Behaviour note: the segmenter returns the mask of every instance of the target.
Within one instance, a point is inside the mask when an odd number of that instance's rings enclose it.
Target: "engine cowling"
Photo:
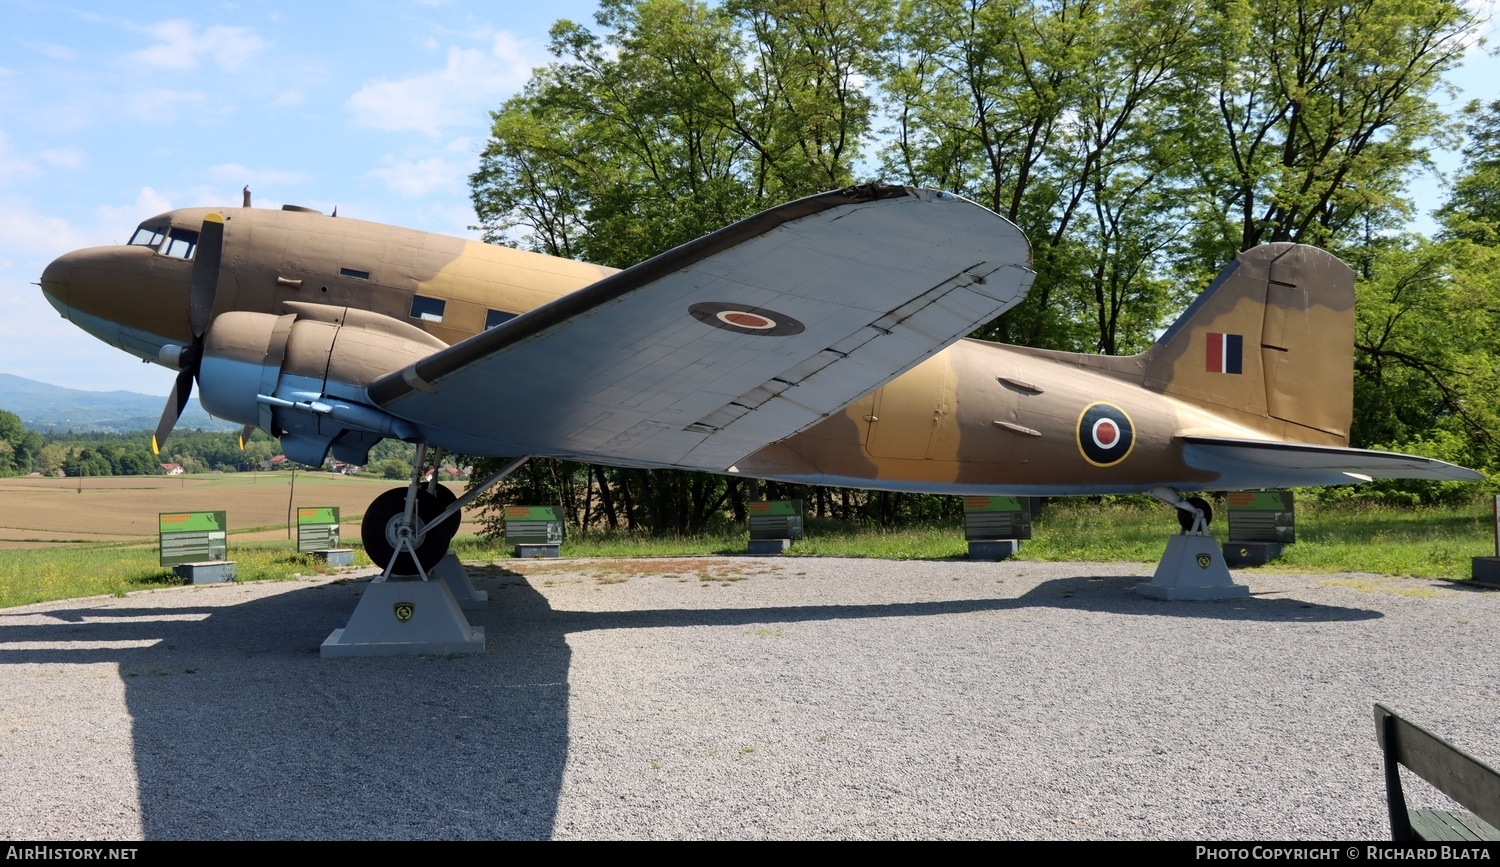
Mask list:
[[[419,435],[415,426],[370,404],[364,390],[369,383],[448,346],[444,342],[405,322],[361,309],[288,301],[285,315],[230,311],[217,317],[205,335],[203,355],[198,378],[200,399],[205,410],[213,415],[256,427],[281,438],[283,449],[291,460],[314,465],[321,463],[331,448],[339,459],[365,464],[369,448],[383,438],[413,439]]]

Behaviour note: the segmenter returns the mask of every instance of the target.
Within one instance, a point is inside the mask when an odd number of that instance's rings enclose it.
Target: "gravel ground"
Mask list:
[[[479,656],[320,660],[316,647],[347,619],[364,584],[351,577],[153,591],[0,610],[0,839],[927,838],[1050,839],[1383,839],[1388,833],[1371,704],[1381,700],[1493,764],[1500,764],[1494,724],[1500,713],[1494,656],[1500,594],[1421,580],[1238,571],[1250,600],[1164,603],[1134,594],[1153,567],[1139,564],[904,562],[818,558],[558,561],[470,569],[491,605],[470,619],[487,630],[488,652]],[[1418,782],[1408,792],[1413,807],[1443,804]]]

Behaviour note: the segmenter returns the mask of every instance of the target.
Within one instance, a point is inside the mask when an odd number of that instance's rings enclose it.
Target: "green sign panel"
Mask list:
[[[1272,490],[1270,491],[1249,491],[1233,492],[1227,495],[1228,506],[1231,512],[1246,510],[1251,511],[1294,511],[1294,500],[1292,492],[1288,490]]]
[[[1032,536],[1028,503],[1021,498],[1005,496],[966,496],[964,500],[964,518],[966,541],[1029,540]]]
[[[1018,498],[1001,496],[969,496],[964,498],[964,506],[965,512],[1012,512],[1021,511],[1025,509]]]
[[[298,542],[297,549],[299,553],[308,553],[333,550],[339,546],[340,509],[335,506],[319,507],[313,506],[297,508]]]
[[[801,540],[804,536],[803,500],[798,499],[785,501],[758,501],[747,504],[751,540],[773,540],[778,539]]]
[[[161,566],[175,566],[183,564],[226,560],[227,554],[227,528],[226,511],[159,513],[159,561]]]
[[[1293,493],[1288,490],[1230,492],[1226,497],[1229,510],[1229,542],[1269,542],[1287,544],[1295,542],[1295,518]]]
[[[510,545],[562,545],[564,524],[561,506],[506,506],[504,510],[504,522],[505,544]]]

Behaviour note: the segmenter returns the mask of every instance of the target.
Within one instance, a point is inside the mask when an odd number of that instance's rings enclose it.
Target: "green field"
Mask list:
[[[1487,500],[1462,507],[1403,509],[1298,504],[1296,544],[1289,546],[1283,559],[1265,569],[1308,572],[1362,572],[1422,578],[1467,579],[1472,557],[1495,554],[1492,511]],[[158,566],[154,532],[149,537],[0,550],[0,607],[166,586],[178,582],[171,571]],[[1034,539],[1022,544],[1021,560],[1156,562],[1168,534],[1176,531],[1175,515],[1163,505],[1133,500],[1099,503],[1078,500],[1053,501],[1034,521]],[[894,559],[964,559],[967,549],[958,523],[885,530],[810,519],[807,536],[788,552],[790,556],[831,556]],[[597,558],[743,555],[749,534],[742,528],[691,537],[655,537],[626,533],[571,534],[562,550],[570,558]],[[328,571],[319,561],[295,554],[293,542],[282,540],[237,541],[231,536],[231,558],[235,560],[238,580],[273,580]],[[464,560],[490,562],[511,557],[500,541],[462,533],[453,546]],[[335,492],[363,498],[387,486],[350,482],[347,487],[309,486],[326,499]],[[246,508],[234,497],[258,481],[218,487],[222,509]],[[287,491],[262,488],[260,498],[284,510]],[[345,511],[346,540],[355,542],[354,519]],[[1222,541],[1227,524],[1221,519],[1214,522],[1215,533]],[[357,551],[357,566],[370,563]],[[253,534],[266,535],[264,524]],[[97,532],[122,528],[94,527]]]

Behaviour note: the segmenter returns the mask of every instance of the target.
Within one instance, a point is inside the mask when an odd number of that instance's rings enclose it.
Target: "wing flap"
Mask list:
[[[1406,454],[1329,446],[1190,436],[1182,438],[1184,459],[1192,466],[1222,473],[1219,482],[1226,489],[1351,484],[1377,478],[1391,478],[1466,482],[1483,481],[1485,477],[1478,472],[1439,460]]]
[[[772,210],[617,274],[372,383],[369,394],[386,409],[417,424],[434,443],[476,454],[550,454],[619,463],[723,470],[763,445],[787,437],[850,404],[1020,301],[1031,284],[1029,244],[1015,226],[971,202],[946,194],[896,187],[871,187],[818,196]]]

